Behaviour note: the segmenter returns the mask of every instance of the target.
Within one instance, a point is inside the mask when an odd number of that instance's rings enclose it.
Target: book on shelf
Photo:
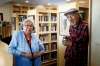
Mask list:
[[[23,20],[27,18],[27,15],[19,15],[18,20],[19,18],[19,22],[23,22]]]
[[[39,31],[41,32],[45,31],[49,31],[49,27],[48,24],[42,24],[44,23],[40,24],[39,25]]]
[[[39,21],[42,22],[47,22],[49,20],[48,16],[49,18],[48,13],[39,12]]]
[[[27,18],[29,18],[33,20],[35,20],[35,15],[27,15]]]
[[[44,16],[44,21],[48,21],[48,16]]]
[[[57,19],[57,14],[55,13],[51,13],[51,21],[56,21]]]
[[[27,12],[28,8],[27,6],[24,6],[23,5],[22,10],[26,10]]]
[[[57,52],[55,51],[56,52],[51,52],[51,59],[57,59]]]
[[[51,31],[56,31],[57,29],[57,24],[51,24]]]
[[[51,21],[56,21],[57,19],[57,17],[55,16],[51,16]]]
[[[51,40],[53,41],[57,40],[57,33],[52,33],[51,36]]]
[[[27,13],[27,11],[20,11],[23,13]]]
[[[48,34],[42,34],[44,35],[39,35],[40,40],[44,42],[48,42]]]
[[[39,21],[41,21],[41,16],[39,16]]]
[[[44,44],[45,51],[49,51],[49,45],[48,44]]]
[[[45,40],[44,35],[41,35],[39,36],[40,40],[44,42]]]
[[[57,42],[53,42],[52,44],[51,42],[51,50],[57,50]]]
[[[39,20],[40,22],[44,22],[48,21],[48,16],[39,16]]]
[[[50,53],[46,53],[42,55],[41,58],[42,62],[44,62],[50,60]]]

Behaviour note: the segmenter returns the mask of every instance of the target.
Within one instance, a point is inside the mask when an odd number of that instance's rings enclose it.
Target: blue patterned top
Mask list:
[[[15,32],[12,37],[11,41],[9,45],[9,49],[10,53],[12,53],[14,55],[15,59],[15,66],[32,66],[32,61],[29,60],[31,59],[21,56],[21,52],[30,52],[30,49],[27,42],[23,31],[17,31],[19,32]],[[38,37],[33,33],[31,35],[32,37],[31,42],[32,52],[37,52],[41,51],[39,52],[44,51],[43,41],[42,43],[39,39],[40,38],[36,38]],[[34,59],[34,66],[41,66],[41,59],[42,58],[38,57]]]

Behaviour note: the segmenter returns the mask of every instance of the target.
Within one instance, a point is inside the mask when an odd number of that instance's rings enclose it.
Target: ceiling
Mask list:
[[[27,4],[38,5],[45,5],[49,3],[50,4],[58,5],[59,4],[66,3],[66,0],[27,0],[30,2]],[[25,0],[0,0],[0,5],[11,4],[13,3],[22,4],[24,3],[25,5]],[[69,1],[70,0],[68,0],[68,1]]]

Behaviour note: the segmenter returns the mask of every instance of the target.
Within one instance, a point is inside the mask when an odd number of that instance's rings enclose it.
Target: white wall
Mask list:
[[[92,30],[91,34],[92,32],[91,36],[92,34],[91,43],[91,66],[100,66],[100,6],[99,8],[100,4],[100,0],[92,0]]]
[[[4,6],[0,6],[0,13],[3,13],[3,17],[4,21],[6,21],[11,22],[12,10],[12,9],[11,5],[2,5]]]
[[[76,8],[77,3],[75,2],[71,2],[73,3],[66,3],[57,5],[59,6],[59,12],[65,12],[69,9],[72,8]]]

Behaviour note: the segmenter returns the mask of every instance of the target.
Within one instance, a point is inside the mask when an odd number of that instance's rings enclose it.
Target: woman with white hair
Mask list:
[[[13,65],[18,66],[41,66],[41,60],[40,56],[44,53],[44,48],[43,44],[37,37],[33,32],[35,29],[34,25],[32,21],[33,20],[27,19],[26,18],[23,22],[23,30],[16,32],[13,34],[11,41],[9,45],[9,49],[10,53],[12,53],[15,59],[15,64]]]

